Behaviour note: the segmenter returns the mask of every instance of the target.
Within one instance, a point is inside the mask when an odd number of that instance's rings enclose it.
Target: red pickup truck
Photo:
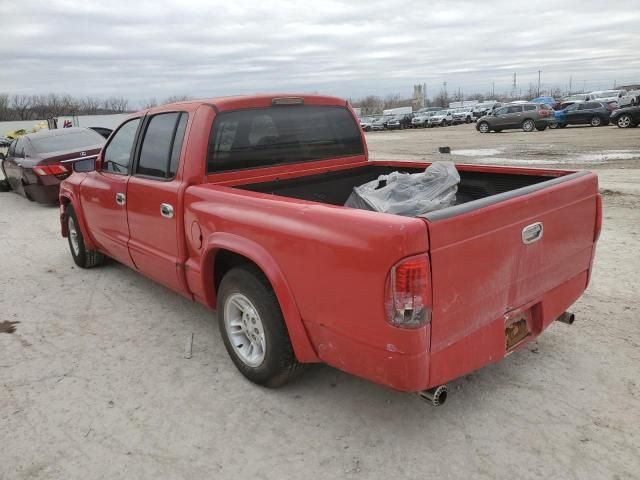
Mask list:
[[[219,329],[231,359],[246,377],[260,385],[277,386],[289,380],[307,363],[320,362],[401,391],[418,392],[437,405],[446,399],[446,382],[498,360],[532,340],[555,320],[571,322],[574,316],[566,312],[588,285],[602,214],[596,174],[586,172],[470,165],[456,165],[461,178],[455,205],[414,218],[344,207],[353,188],[392,172],[422,172],[429,164],[368,160],[365,138],[347,101],[327,96],[262,95],[211,99],[166,105],[134,114],[115,130],[97,158],[75,163],[73,175],[63,182],[60,192],[60,221],[76,265],[94,268],[108,255],[171,289],[218,312]]]

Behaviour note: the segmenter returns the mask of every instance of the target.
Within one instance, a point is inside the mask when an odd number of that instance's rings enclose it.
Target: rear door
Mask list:
[[[437,365],[449,378],[487,362],[496,361],[505,354],[504,321],[507,314],[533,302],[539,314],[535,321],[548,323],[563,312],[556,309],[570,306],[544,300],[544,295],[569,281],[575,282],[581,289],[585,288],[593,251],[597,204],[597,176],[588,172],[580,172],[502,194],[503,200],[491,197],[455,207],[459,212],[447,218],[446,210],[427,215],[429,231],[433,300],[431,349],[434,362],[451,362],[445,366]],[[475,209],[473,205],[483,201],[498,202]],[[534,329],[541,330],[541,323]]]
[[[162,112],[149,117],[145,120],[144,131],[138,156],[127,190],[127,210],[130,236],[129,241],[129,252],[138,270],[172,289],[180,290],[178,233],[177,224],[183,219],[178,204],[178,192],[181,184],[177,174],[188,115],[182,112]]]
[[[522,105],[513,105],[508,107],[507,108],[507,113],[505,123],[506,128],[518,128],[522,124],[523,118],[523,109]]]
[[[127,189],[137,133],[141,122],[141,118],[133,118],[120,126],[103,149],[100,170],[88,173],[80,186],[80,196],[85,222],[93,239],[102,251],[122,263],[134,267],[128,249],[129,234],[126,205],[127,201]]]

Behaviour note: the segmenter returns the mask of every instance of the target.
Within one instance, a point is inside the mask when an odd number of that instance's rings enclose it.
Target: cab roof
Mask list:
[[[295,99],[306,105],[346,106],[349,102],[340,98],[331,96],[289,93],[275,93],[271,94],[263,94],[236,96],[205,98],[173,103],[151,108],[145,112],[159,112],[169,110],[174,110],[176,106],[187,107],[189,110],[194,109],[201,105],[210,105],[219,111],[223,111],[253,108],[264,108],[274,105],[274,100],[281,99]]]

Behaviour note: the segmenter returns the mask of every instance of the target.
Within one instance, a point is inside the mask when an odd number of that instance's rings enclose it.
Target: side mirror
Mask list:
[[[79,173],[84,173],[94,171],[96,170],[96,158],[90,158],[88,159],[80,160],[73,163],[73,171]]]

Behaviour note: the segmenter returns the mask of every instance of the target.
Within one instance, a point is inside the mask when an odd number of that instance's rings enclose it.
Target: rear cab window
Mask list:
[[[214,123],[210,139],[207,163],[207,173],[215,173],[335,158],[363,155],[364,149],[358,125],[351,114],[346,108],[337,106],[276,106],[265,108],[223,112],[218,115]]]

